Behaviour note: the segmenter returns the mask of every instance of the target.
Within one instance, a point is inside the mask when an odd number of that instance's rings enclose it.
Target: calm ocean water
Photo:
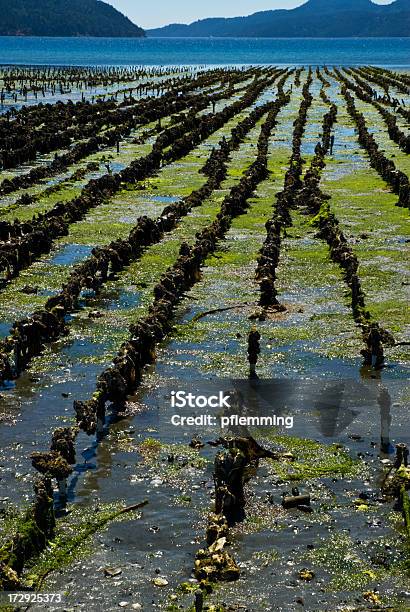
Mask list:
[[[5,64],[76,65],[124,65],[135,64],[158,65],[195,64],[252,64],[299,65],[303,64],[320,65],[363,65],[370,64],[384,66],[410,68],[410,38],[356,39],[164,39],[77,38],[0,37],[0,63]]]

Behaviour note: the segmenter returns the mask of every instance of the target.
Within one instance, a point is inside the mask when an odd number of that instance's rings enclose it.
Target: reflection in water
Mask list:
[[[388,389],[384,386],[380,384],[379,392],[377,400],[380,408],[381,432],[380,444],[381,456],[385,455],[389,455],[393,453],[394,449],[390,441],[391,415],[391,398]]]
[[[314,404],[314,407],[319,416],[320,432],[327,438],[333,438],[345,431],[350,424],[355,420],[359,413],[343,405],[344,396],[347,390],[344,383],[337,384],[333,383],[323,387]]]
[[[86,502],[90,495],[100,490],[100,480],[109,478],[111,474],[113,463],[116,455],[119,451],[120,440],[116,435],[112,436],[107,440],[108,433],[114,429],[115,432],[123,431],[130,425],[130,418],[124,418],[118,417],[115,411],[106,417],[104,429],[97,434],[96,437],[90,445],[82,451],[82,455],[84,459],[84,464],[75,466],[75,475],[70,484],[70,495],[73,501],[81,499]],[[87,471],[87,479],[81,478]],[[80,489],[76,491],[77,483],[81,485]],[[93,463],[89,462],[93,459]]]
[[[390,433],[392,421],[391,416],[391,397],[388,388],[382,384],[382,370],[373,368],[368,366],[363,366],[360,371],[361,376],[363,380],[375,380],[378,388],[377,402],[380,408],[380,422],[381,426],[380,431],[380,452],[381,458],[387,458],[394,453],[394,448],[391,443],[390,437]]]

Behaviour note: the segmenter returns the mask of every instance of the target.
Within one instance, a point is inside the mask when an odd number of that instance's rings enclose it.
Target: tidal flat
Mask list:
[[[409,73],[368,67],[357,69],[251,67],[111,69],[108,87],[106,69],[32,69],[0,67],[0,85],[8,92],[0,114],[0,136],[8,150],[0,175],[0,590],[63,594],[63,602],[31,603],[32,610],[152,610],[361,612],[365,610],[410,611],[409,390],[409,216],[410,198]],[[172,391],[193,390],[205,396],[220,390],[231,394],[233,413],[293,415],[294,429],[259,427],[173,427]],[[223,406],[182,412],[222,414]],[[66,89],[55,90],[65,70]]]

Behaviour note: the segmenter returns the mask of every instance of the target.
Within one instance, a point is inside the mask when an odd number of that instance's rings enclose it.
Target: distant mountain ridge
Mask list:
[[[145,37],[145,32],[112,6],[99,0],[0,0],[1,17],[0,22],[0,36],[14,35],[29,36],[56,36],[125,37]]]
[[[188,25],[182,24],[173,24],[160,28],[148,30],[147,35],[151,37],[250,37],[271,38],[356,37],[410,37],[410,0],[397,0],[389,5],[377,5],[369,0],[310,0],[300,7],[289,10],[283,9],[259,12],[246,17],[224,18],[212,18],[200,20]]]

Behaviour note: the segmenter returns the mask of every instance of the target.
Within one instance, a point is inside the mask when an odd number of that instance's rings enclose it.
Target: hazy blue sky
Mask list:
[[[222,17],[246,15],[262,10],[266,10],[278,8],[293,8],[302,4],[307,0],[145,0],[141,3],[136,0],[105,0],[111,4],[131,18],[137,24],[145,28],[149,28],[176,22],[181,23],[188,23],[204,17]],[[373,0],[378,4],[390,4],[393,0]]]

